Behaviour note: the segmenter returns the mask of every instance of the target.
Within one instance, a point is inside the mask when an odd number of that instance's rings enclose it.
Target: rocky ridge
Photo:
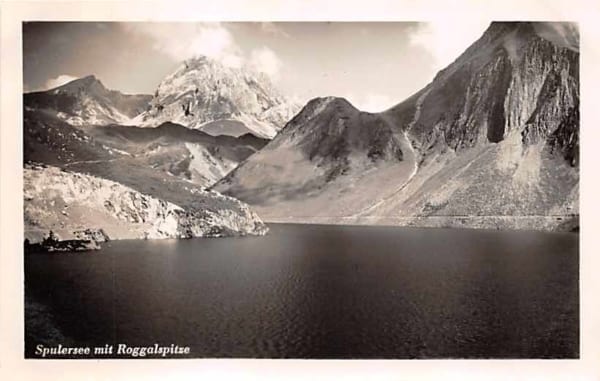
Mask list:
[[[578,36],[573,26],[554,23],[502,23],[492,24],[480,38],[449,66],[437,74],[432,82],[407,100],[382,113],[372,114],[356,111],[344,100],[313,100],[260,152],[250,158],[216,185],[215,189],[249,202],[268,221],[484,227],[489,228],[570,229],[577,225],[578,214],[579,76]],[[357,135],[365,146],[351,144]],[[332,176],[331,168],[343,168]]]
[[[250,134],[238,137],[224,136],[212,136],[200,131],[169,123],[153,128],[142,128],[118,125],[75,127],[50,114],[41,111],[24,110],[24,155],[25,161],[39,162],[102,176],[98,171],[119,173],[122,168],[132,175],[137,173],[140,179],[158,177],[168,181],[179,180],[203,187],[208,187],[224,176],[241,162],[265,145],[267,140],[258,138]]]

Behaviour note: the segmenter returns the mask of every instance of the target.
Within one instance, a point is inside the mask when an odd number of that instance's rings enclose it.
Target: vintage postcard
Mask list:
[[[23,23],[24,90],[23,103],[25,262],[25,356],[31,358],[228,357],[261,358],[577,358],[579,354],[578,230],[579,222],[579,33],[575,23],[543,22],[491,22],[457,36],[435,24],[399,22],[166,23],[30,22]],[[444,49],[437,50],[436,34],[443,34]]]
[[[60,360],[242,359],[371,360],[583,360],[580,233],[580,92],[580,21],[547,18],[435,20],[245,20],[77,19],[28,18],[19,21],[22,94],[11,94],[19,100],[19,171],[22,232],[18,238],[22,261],[22,358],[29,364]]]

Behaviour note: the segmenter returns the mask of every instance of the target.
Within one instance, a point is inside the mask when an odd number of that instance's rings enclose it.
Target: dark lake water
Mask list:
[[[38,343],[98,346],[123,343],[131,346],[176,344],[191,347],[189,357],[400,358],[571,358],[579,356],[578,233],[563,233],[276,224],[266,237],[148,241],[115,241],[104,244],[100,252],[65,254],[30,254],[25,257],[26,327],[26,356],[31,357]]]

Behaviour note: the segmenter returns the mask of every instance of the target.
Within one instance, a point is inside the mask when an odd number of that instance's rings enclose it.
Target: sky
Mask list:
[[[126,93],[143,93],[152,94],[162,79],[176,69],[183,60],[200,55],[205,55],[233,67],[247,67],[267,74],[283,94],[302,104],[315,97],[330,96],[344,97],[361,110],[375,112],[384,110],[400,102],[419,90],[431,81],[437,72],[449,64],[483,34],[490,22],[478,20],[467,22],[424,23],[394,22],[237,22],[217,23],[73,22],[32,22],[23,24],[23,62],[24,88],[25,92],[49,89],[83,76],[94,74],[106,87]]]

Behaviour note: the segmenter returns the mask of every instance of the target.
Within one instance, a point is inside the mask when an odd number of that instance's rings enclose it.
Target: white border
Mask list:
[[[408,0],[328,1],[301,0],[277,1],[214,0],[190,2],[137,1],[119,2],[64,2],[50,1],[2,3],[1,15],[0,116],[0,213],[0,378],[8,380],[19,379],[69,380],[92,379],[163,379],[167,376],[176,379],[325,379],[341,376],[345,380],[384,379],[529,380],[600,380],[600,312],[599,251],[597,227],[600,208],[597,200],[600,195],[596,172],[600,139],[599,96],[600,10],[597,2],[580,0],[556,1],[505,0],[500,4],[483,1],[412,1]],[[426,21],[450,17],[467,19],[475,17],[490,20],[562,20],[579,22],[581,35],[581,172],[581,358],[577,360],[373,360],[369,361],[325,360],[23,360],[23,304],[22,211],[22,75],[21,24],[22,20],[139,21],[230,21],[253,20],[266,21],[303,20]]]

